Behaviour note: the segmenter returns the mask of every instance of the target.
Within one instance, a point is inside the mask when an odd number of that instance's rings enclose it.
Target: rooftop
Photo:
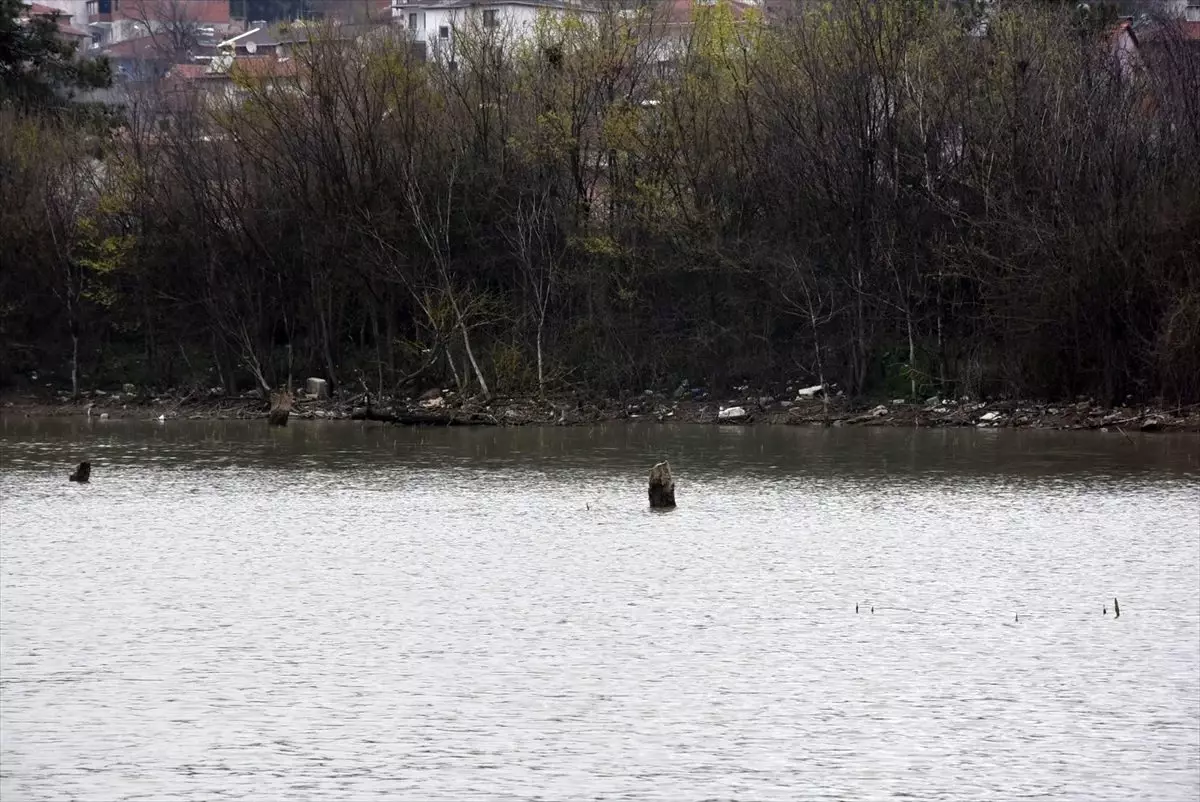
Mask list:
[[[42,17],[49,18],[55,21],[60,35],[82,39],[90,38],[90,34],[86,31],[80,29],[69,24],[70,17],[64,10],[38,3],[28,3],[24,14],[28,17]]]
[[[307,42],[315,36],[321,36],[327,31],[340,38],[352,39],[379,25],[377,24],[341,24],[319,23],[309,24],[308,23],[282,23],[252,28],[244,32],[221,41],[217,46],[221,48],[229,47],[242,48],[252,45],[256,48],[273,46],[281,44],[294,44]]]
[[[240,56],[232,60],[227,69],[215,69],[212,63],[186,63],[173,65],[167,73],[166,78],[182,82],[189,82],[215,80],[227,80],[239,75],[256,78],[280,78],[298,75],[298,63],[290,59],[277,59],[272,56]]]

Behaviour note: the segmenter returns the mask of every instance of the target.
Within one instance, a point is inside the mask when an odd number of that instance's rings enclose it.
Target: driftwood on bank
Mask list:
[[[457,410],[422,411],[410,410],[397,411],[368,407],[358,407],[353,410],[350,416],[351,420],[361,420],[381,422],[405,426],[498,426],[498,420],[490,414]]]
[[[69,481],[80,483],[88,483],[90,479],[90,473],[91,467],[89,461],[84,461],[79,464],[75,472],[69,475]]]

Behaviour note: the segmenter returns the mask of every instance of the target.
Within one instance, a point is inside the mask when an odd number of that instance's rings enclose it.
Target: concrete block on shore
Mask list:
[[[328,382],[321,378],[311,377],[306,380],[306,395],[310,396],[318,400],[327,399],[329,396]]]
[[[745,420],[748,416],[745,408],[738,406],[732,406],[732,407],[721,409],[718,414],[719,421],[734,422]]]

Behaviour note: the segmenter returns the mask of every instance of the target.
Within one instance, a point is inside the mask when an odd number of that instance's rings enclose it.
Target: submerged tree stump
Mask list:
[[[90,462],[84,461],[79,464],[75,472],[69,475],[69,482],[88,483],[90,478]]]
[[[268,418],[269,425],[282,427],[287,425],[294,402],[293,394],[289,390],[285,390],[278,393],[271,393],[271,406]]]
[[[674,484],[670,469],[669,462],[664,461],[653,466],[649,478],[649,500],[651,508],[674,508],[676,505],[674,493]]]

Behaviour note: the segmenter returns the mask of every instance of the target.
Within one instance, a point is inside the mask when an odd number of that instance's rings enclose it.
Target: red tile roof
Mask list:
[[[30,17],[45,17],[54,20],[57,26],[59,34],[74,38],[85,39],[90,38],[90,34],[69,24],[70,16],[65,10],[38,3],[29,3],[26,14]]]
[[[262,57],[240,57],[235,60],[230,72],[243,74],[250,77],[284,77],[293,76],[298,73],[297,62],[293,59],[278,60],[272,56],[264,56]]]
[[[277,60],[274,56],[256,56],[254,57],[239,57],[234,60],[232,65],[228,70],[221,72],[210,72],[210,65],[205,63],[187,63],[173,65],[167,74],[167,78],[182,81],[215,80],[227,80],[236,74],[254,78],[280,78],[298,75],[298,65],[294,59]]]
[[[159,45],[161,41],[152,36],[146,36],[124,40],[109,45],[101,52],[105,55],[121,58],[153,58],[159,56]]]
[[[182,80],[194,80],[206,78],[208,68],[208,64],[192,63],[184,63],[172,65],[166,77]]]
[[[1200,45],[1200,21],[1177,20],[1168,22],[1164,25],[1148,26],[1145,31],[1143,39],[1146,43],[1159,44],[1164,38],[1170,42],[1176,35],[1186,45]]]

